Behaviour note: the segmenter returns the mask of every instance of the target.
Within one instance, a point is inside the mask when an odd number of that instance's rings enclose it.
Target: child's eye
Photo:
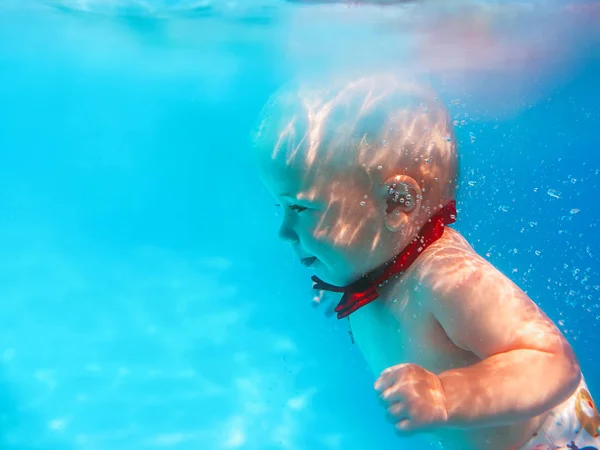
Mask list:
[[[298,205],[291,205],[289,208],[292,210],[299,212],[301,212],[307,209],[308,208]]]
[[[306,207],[294,204],[287,207],[290,209],[297,212],[301,212],[307,210],[308,208]],[[281,205],[279,204],[275,204],[276,207],[281,207]]]

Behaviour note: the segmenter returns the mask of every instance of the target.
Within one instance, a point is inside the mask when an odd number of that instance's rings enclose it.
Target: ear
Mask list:
[[[386,206],[385,215],[385,226],[389,231],[396,232],[405,227],[419,212],[421,205],[422,195],[420,187],[416,181],[412,178],[404,175],[396,175],[385,180],[383,195]]]

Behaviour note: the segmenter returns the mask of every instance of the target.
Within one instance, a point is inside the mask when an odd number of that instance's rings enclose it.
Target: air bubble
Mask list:
[[[570,214],[573,215],[574,215],[580,212],[580,210],[576,208],[574,208],[570,210]]]

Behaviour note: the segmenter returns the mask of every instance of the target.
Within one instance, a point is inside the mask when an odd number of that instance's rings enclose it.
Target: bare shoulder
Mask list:
[[[509,298],[517,297],[521,300],[534,304],[530,298],[505,275],[488,261],[479,255],[475,251],[463,236],[455,230],[448,228],[441,239],[428,248],[421,257],[415,274],[421,287],[431,291],[432,297],[442,300],[458,294],[462,297],[471,299],[474,294],[490,299],[495,296],[505,301]],[[485,288],[485,292],[480,290]]]
[[[424,252],[415,273],[420,287],[424,292],[428,308],[454,342],[463,349],[467,349],[481,356],[492,354],[514,347],[526,347],[547,350],[565,344],[564,337],[552,322],[526,293],[490,263],[478,255],[458,232],[448,229],[442,238]]]
[[[450,285],[457,286],[464,283],[484,270],[494,269],[492,265],[478,255],[464,237],[460,233],[448,227],[442,238],[426,249],[419,259],[414,272],[421,286],[430,288],[435,291]]]

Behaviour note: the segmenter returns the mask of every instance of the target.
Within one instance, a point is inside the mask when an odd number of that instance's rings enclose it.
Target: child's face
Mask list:
[[[385,195],[363,167],[336,168],[322,167],[317,170],[307,170],[305,161],[294,160],[290,162],[277,158],[262,158],[261,167],[262,179],[280,207],[282,220],[279,236],[291,245],[295,255],[301,263],[308,267],[320,278],[327,282],[338,285],[347,285],[391,259],[399,250],[396,246],[398,239],[392,240],[392,235],[385,225],[386,208]]]
[[[452,134],[443,106],[427,91],[386,76],[346,81],[294,85],[275,94],[265,107],[255,138],[261,177],[281,208],[282,220],[280,237],[290,243],[297,258],[323,280],[331,284],[345,286],[388,262],[410,242],[425,222],[442,204],[453,196],[456,171],[455,145],[448,137]],[[401,182],[403,191],[395,191],[395,205],[390,204],[391,189]],[[411,204],[400,202],[399,194],[411,199]]]

